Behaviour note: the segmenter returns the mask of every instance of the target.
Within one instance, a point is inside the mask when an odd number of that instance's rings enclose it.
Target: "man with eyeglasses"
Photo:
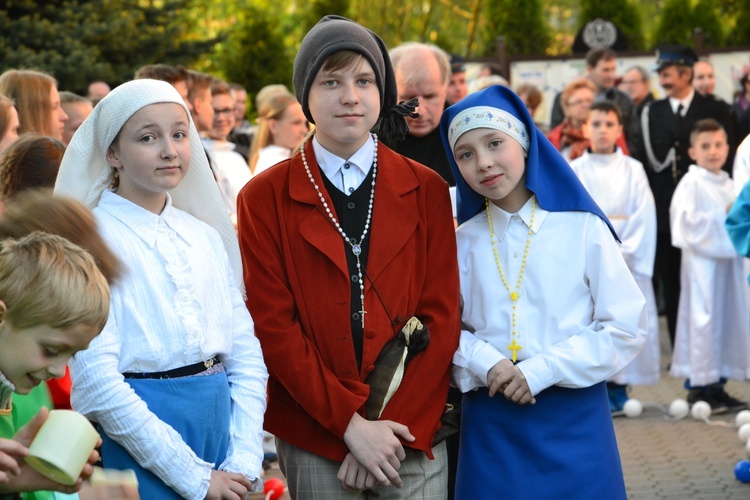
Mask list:
[[[251,173],[247,162],[236,150],[235,144],[227,140],[235,125],[235,119],[234,112],[235,104],[230,87],[225,81],[215,80],[211,86],[212,104],[214,115],[211,129],[206,132],[203,141],[205,147],[212,161],[217,182],[224,198],[227,202],[230,216],[236,225],[236,201],[238,193],[250,179]]]
[[[637,121],[646,105],[655,99],[650,88],[650,76],[648,71],[641,66],[632,66],[623,73],[622,82],[621,80],[620,89],[629,95],[635,106],[635,115]]]

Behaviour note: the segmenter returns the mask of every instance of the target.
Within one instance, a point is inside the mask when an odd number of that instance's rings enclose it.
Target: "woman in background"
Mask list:
[[[279,162],[289,158],[294,150],[299,146],[309,130],[308,123],[301,106],[293,95],[284,93],[274,96],[262,103],[259,110],[258,129],[256,137],[252,145],[249,162],[252,173],[256,175]]]
[[[18,133],[32,132],[53,137],[59,140],[63,137],[64,124],[68,117],[61,106],[56,80],[48,74],[31,70],[18,70],[12,69],[4,72],[0,77],[0,92],[14,101],[20,124]]]

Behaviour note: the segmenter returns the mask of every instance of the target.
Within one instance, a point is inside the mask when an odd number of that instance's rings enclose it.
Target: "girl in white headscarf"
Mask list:
[[[261,489],[262,429],[267,373],[239,283],[242,277],[237,241],[193,123],[181,97],[168,82],[137,80],[118,87],[100,102],[76,133],[64,156],[55,188],[56,193],[73,196],[93,208],[101,234],[124,263],[123,277],[113,289],[109,321],[101,335],[71,362],[73,408],[99,423],[104,442],[102,452],[105,467],[136,470],[141,498],[220,498],[234,494],[243,497],[250,490]]]

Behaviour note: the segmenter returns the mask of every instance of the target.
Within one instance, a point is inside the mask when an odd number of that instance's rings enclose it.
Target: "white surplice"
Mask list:
[[[743,261],[732,245],[724,225],[728,206],[735,200],[733,182],[724,171],[715,174],[692,164],[675,189],[670,208],[672,244],[682,250],[681,273],[681,291],[674,351],[670,375],[689,378],[693,386],[702,386],[718,382],[721,377],[739,380],[750,380],[750,333],[747,318]]]
[[[623,154],[619,148],[613,154],[595,154],[587,151],[571,163],[571,167],[613,225],[621,241],[620,250],[638,286],[646,299],[649,323],[648,336],[644,348],[629,366],[612,377],[609,381],[625,385],[652,385],[658,383],[660,375],[660,349],[658,312],[653,287],[652,278],[656,246],[656,214],[654,201],[645,170],[640,162]]]
[[[642,349],[648,328],[645,300],[626,265],[616,242],[605,223],[597,216],[587,212],[549,212],[536,205],[529,251],[517,301],[518,344],[523,347],[518,353],[519,366],[533,395],[553,385],[571,388],[587,387],[608,379],[629,364]],[[512,302],[498,271],[490,239],[487,214],[483,211],[457,228],[458,253],[463,323],[459,347],[454,357],[453,382],[464,393],[487,385],[486,376],[490,368],[503,359],[510,359]],[[500,261],[509,285],[515,290],[524,255],[533,205],[530,199],[517,214],[510,214],[491,204],[491,212]]]

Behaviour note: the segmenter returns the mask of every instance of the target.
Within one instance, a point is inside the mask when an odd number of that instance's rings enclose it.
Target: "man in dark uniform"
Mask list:
[[[670,227],[669,208],[676,185],[688,169],[691,162],[688,153],[690,133],[694,122],[706,118],[713,118],[725,127],[731,127],[731,116],[727,108],[714,99],[695,92],[692,86],[693,66],[697,59],[693,50],[684,46],[662,46],[657,51],[657,71],[660,84],[668,97],[650,102],[643,111],[637,156],[646,169],[656,204],[657,214],[657,242],[654,275],[663,293],[665,309],[670,337],[673,346],[680,290],[680,250],[672,246]],[[728,159],[726,167],[733,164]],[[730,144],[732,152],[736,145]]]

